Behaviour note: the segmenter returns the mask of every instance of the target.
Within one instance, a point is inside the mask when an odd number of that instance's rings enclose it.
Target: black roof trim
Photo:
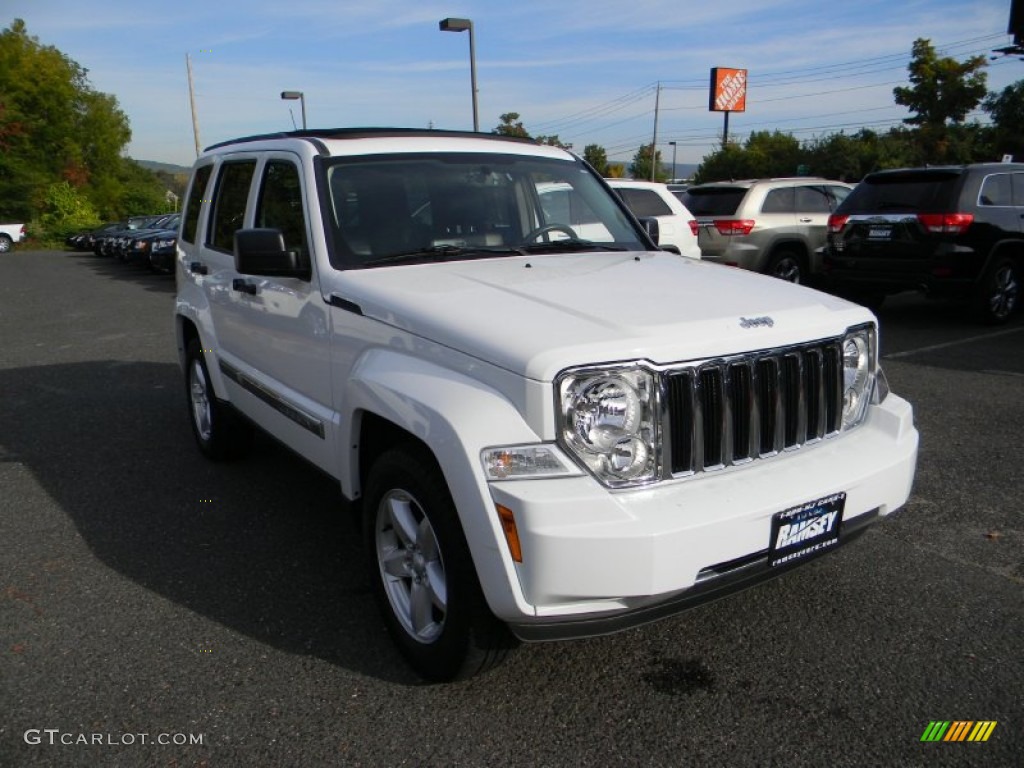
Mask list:
[[[530,138],[507,136],[501,134],[466,131],[402,128],[371,127],[355,128],[340,128],[308,129],[255,135],[237,138],[217,143],[206,147],[204,152],[226,146],[242,143],[292,138],[309,140],[317,146],[319,154],[327,154],[325,146],[321,142],[325,139],[347,139],[393,137],[437,137],[482,138],[532,144],[537,144],[536,140]]]

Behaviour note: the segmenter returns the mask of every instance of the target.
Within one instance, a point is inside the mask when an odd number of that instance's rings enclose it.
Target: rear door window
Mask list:
[[[831,208],[826,190],[823,186],[813,185],[808,185],[795,188],[795,210],[800,213],[827,213],[831,212]]]
[[[195,243],[201,206],[213,165],[204,165],[195,171],[185,208],[185,221],[182,233],[182,240],[189,243]]]
[[[1005,173],[988,175],[983,181],[979,194],[979,206],[996,206],[1003,207],[1012,205],[1013,197],[1012,181],[1011,174]]]
[[[772,189],[768,191],[762,204],[761,213],[770,214],[784,214],[796,212],[796,191],[793,187]]]

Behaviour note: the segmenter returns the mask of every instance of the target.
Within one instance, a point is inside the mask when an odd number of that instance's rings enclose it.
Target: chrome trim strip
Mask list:
[[[323,422],[287,401],[277,393],[268,388],[223,360],[219,360],[219,367],[222,373],[241,387],[297,424],[320,438],[325,440],[325,427]]]

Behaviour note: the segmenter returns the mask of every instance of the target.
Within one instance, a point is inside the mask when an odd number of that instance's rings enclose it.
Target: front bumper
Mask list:
[[[570,638],[617,631],[669,615],[789,569],[767,567],[772,515],[799,504],[840,492],[847,493],[840,543],[907,502],[915,471],[918,440],[909,403],[891,394],[883,404],[872,406],[866,422],[851,432],[772,458],[702,477],[661,484],[648,489],[610,492],[588,476],[554,480],[491,483],[492,500],[514,511],[524,561],[515,566],[519,589],[532,611],[500,616],[521,639],[530,640]]]

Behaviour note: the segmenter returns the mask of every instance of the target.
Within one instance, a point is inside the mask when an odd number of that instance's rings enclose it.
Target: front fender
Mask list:
[[[499,616],[532,614],[534,609],[525,602],[480,463],[480,451],[488,446],[541,442],[541,438],[528,426],[511,402],[495,390],[467,376],[419,358],[387,349],[376,349],[367,353],[352,370],[340,401],[347,404],[341,420],[351,425],[347,445],[358,446],[359,413],[371,412],[397,425],[423,442],[434,455],[452,494],[485,596],[492,610]],[[343,491],[350,496],[357,494],[360,481],[356,449],[342,476]]]

